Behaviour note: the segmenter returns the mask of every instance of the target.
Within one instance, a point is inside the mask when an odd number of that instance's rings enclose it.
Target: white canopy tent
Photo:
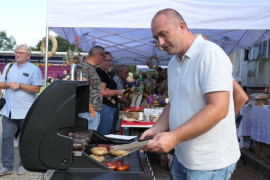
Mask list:
[[[270,1],[266,0],[259,0],[255,1],[251,0],[157,0],[153,1],[139,0],[47,0],[47,27],[63,38],[74,44],[78,43],[79,47],[87,53],[93,45],[100,45],[113,54],[115,64],[128,64],[145,65],[148,58],[154,54],[160,59],[160,65],[167,65],[170,58],[166,53],[155,48],[154,41],[150,27],[151,19],[158,10],[166,8],[172,8],[178,10],[184,18],[190,30],[195,33],[201,33],[208,37],[208,39],[220,45],[228,55],[229,54],[243,48],[248,48],[257,43],[265,40],[270,39]]]

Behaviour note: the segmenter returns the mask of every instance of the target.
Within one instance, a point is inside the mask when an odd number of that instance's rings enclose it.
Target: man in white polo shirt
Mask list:
[[[171,168],[171,174],[174,179],[189,179],[193,180],[202,179],[229,179],[233,171],[240,156],[239,146],[236,134],[233,94],[232,75],[232,65],[229,58],[220,47],[209,41],[204,40],[201,35],[195,35],[191,33],[181,15],[176,11],[172,9],[165,9],[158,12],[154,17],[151,24],[152,32],[159,45],[169,54],[176,54],[169,63],[168,68],[168,92],[170,103],[165,108],[161,116],[154,126],[143,133],[140,140],[148,136],[153,136],[154,142],[144,148],[148,151],[163,153],[175,148],[175,154]]]

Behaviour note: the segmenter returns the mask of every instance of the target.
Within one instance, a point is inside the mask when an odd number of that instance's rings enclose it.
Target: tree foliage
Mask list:
[[[14,49],[16,45],[16,41],[13,36],[11,36],[7,37],[7,35],[5,31],[0,31],[0,50],[3,51],[10,51],[14,50]]]
[[[66,52],[70,49],[69,48],[74,51],[75,50],[75,46],[74,44],[70,44],[68,41],[63,38],[59,36],[54,37],[56,38],[58,47],[57,48],[57,52]],[[33,50],[38,51],[42,50],[40,49],[43,39],[41,39],[34,48]],[[52,43],[49,39],[49,52],[52,47]],[[79,49],[77,50],[81,52],[81,50]]]
[[[136,65],[129,65],[129,71],[132,72],[133,75],[137,74],[136,73]]]

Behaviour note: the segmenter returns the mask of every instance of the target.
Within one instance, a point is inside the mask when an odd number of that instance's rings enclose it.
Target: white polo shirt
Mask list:
[[[170,130],[173,130],[187,121],[200,110],[206,106],[206,101],[203,94],[218,91],[230,91],[230,104],[228,116],[220,121],[217,125],[207,132],[200,136],[191,140],[178,144],[175,148],[176,155],[180,163],[184,165],[187,168],[193,170],[211,170],[224,168],[238,161],[240,154],[236,131],[235,123],[234,106],[232,92],[232,65],[229,58],[219,46],[209,41],[204,40],[199,34],[181,60],[180,62],[178,56],[174,56],[170,61],[168,67],[168,92],[171,106],[170,107],[169,122]]]

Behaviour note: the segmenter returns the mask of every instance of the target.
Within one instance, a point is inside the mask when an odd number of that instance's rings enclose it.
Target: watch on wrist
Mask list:
[[[19,89],[21,89],[21,83],[19,83]]]

